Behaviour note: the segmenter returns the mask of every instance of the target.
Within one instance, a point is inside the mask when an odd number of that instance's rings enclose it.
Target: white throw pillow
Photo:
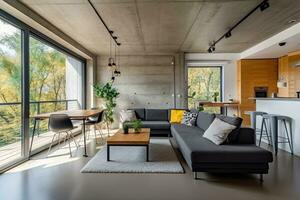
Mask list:
[[[227,138],[227,137],[231,131],[235,129],[236,127],[217,118],[215,118],[211,125],[209,127],[205,132],[203,136],[204,137],[208,139],[214,143],[218,145],[222,144]]]
[[[120,115],[120,120],[122,123],[128,121],[136,120],[136,118],[137,120],[136,115],[134,110],[121,110]]]

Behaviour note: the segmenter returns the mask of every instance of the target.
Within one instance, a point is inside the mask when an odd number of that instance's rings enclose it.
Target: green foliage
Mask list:
[[[212,96],[213,98],[217,98],[219,96],[219,92],[214,92]]]
[[[66,55],[46,45],[40,41],[34,38],[30,38],[30,78],[29,82],[30,86],[30,101],[62,100],[66,98],[65,89]],[[22,47],[21,38],[21,30],[15,29],[0,19],[0,99],[0,103],[4,103],[21,102],[21,85],[22,81],[21,76],[22,71],[21,64],[21,51]],[[20,140],[21,136],[21,104],[16,105],[0,105],[0,147]],[[50,112],[65,109],[65,103],[55,103],[39,104],[41,105],[31,103],[30,108],[30,115],[32,116],[38,112]],[[47,130],[47,121],[41,121],[40,126],[41,132]],[[10,26],[9,30],[2,27]],[[30,123],[30,128],[32,128],[32,123]]]
[[[137,120],[133,120],[131,121],[132,125],[133,130],[134,128],[135,133],[139,133],[141,131],[141,127],[142,123],[141,119],[135,119]]]
[[[218,94],[220,94],[220,89],[221,77],[220,70],[219,68],[205,67],[198,67],[200,68],[194,67],[196,68],[189,68],[188,71],[188,104],[189,108],[194,108],[207,111],[209,112],[213,112],[217,113],[219,112],[218,108],[216,108],[198,107],[198,102],[201,101],[213,101],[216,99],[215,98],[214,93],[218,92]],[[220,100],[220,96],[218,95],[216,98],[218,100]]]
[[[114,109],[116,106],[116,100],[120,93],[119,93],[117,89],[112,86],[112,83],[108,83],[104,84],[98,84],[94,85],[94,89],[96,97],[103,99],[105,101],[105,105],[106,109],[104,113],[104,116],[105,122],[110,124],[114,122],[113,113],[114,115]]]

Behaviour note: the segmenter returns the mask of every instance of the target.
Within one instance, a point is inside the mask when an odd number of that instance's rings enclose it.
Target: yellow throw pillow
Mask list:
[[[170,123],[181,123],[183,116],[183,115],[185,111],[186,110],[171,110],[171,114]]]

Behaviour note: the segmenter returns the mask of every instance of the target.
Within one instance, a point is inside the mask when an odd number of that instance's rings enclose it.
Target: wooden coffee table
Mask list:
[[[129,133],[128,134],[124,134],[122,129],[121,129],[114,135],[110,137],[108,137],[107,142],[107,161],[110,161],[110,147],[113,146],[145,146],[146,148],[146,160],[148,163],[149,159],[149,151],[150,133],[150,129],[148,128],[143,128],[140,133],[133,133],[133,129],[129,129]]]

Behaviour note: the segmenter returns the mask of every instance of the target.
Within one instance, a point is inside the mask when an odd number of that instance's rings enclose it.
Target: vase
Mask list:
[[[123,128],[123,132],[124,134],[128,134],[128,127],[124,127],[126,128]]]

